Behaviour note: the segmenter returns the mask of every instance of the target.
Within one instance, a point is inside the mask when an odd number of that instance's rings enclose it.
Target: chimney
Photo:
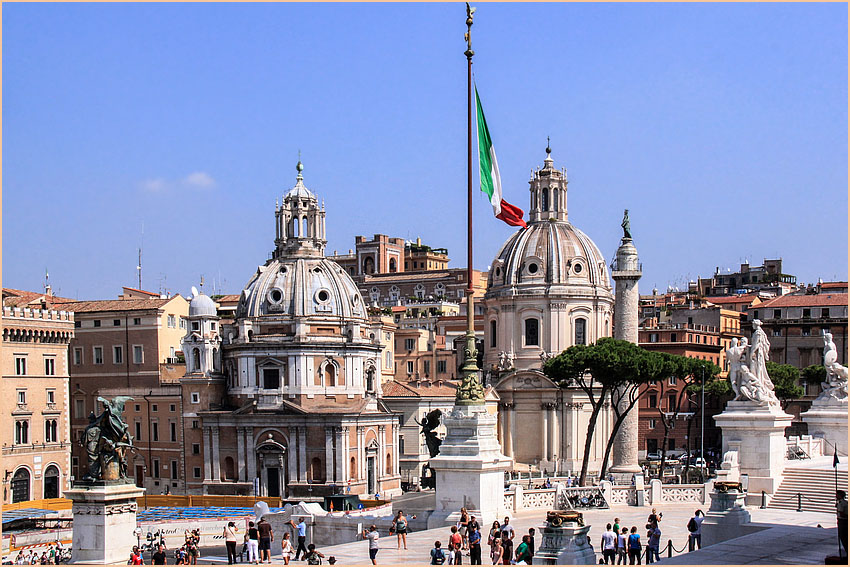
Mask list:
[[[417,237],[416,242],[417,246],[421,246],[421,238],[419,237]]]

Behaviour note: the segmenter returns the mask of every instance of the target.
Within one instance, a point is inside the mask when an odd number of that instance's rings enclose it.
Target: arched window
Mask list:
[[[490,320],[490,347],[493,348],[497,346],[497,324],[496,320]]]
[[[586,345],[586,319],[580,318],[575,320],[574,330],[575,332],[575,336],[574,345]]]
[[[310,482],[324,482],[324,472],[321,459],[316,457],[311,460],[310,475]]]
[[[193,348],[193,367],[192,371],[199,372],[201,371],[201,365],[200,350],[197,348]]]
[[[15,444],[26,444],[29,442],[28,437],[28,422],[23,420],[15,422]]]
[[[309,236],[308,231],[308,225],[307,218],[305,215],[301,220],[301,230],[300,237],[305,238]]]
[[[23,502],[31,500],[30,493],[30,474],[28,470],[24,468],[20,468],[14,475],[11,481],[12,497],[12,503]]]
[[[373,274],[375,271],[375,265],[374,260],[371,256],[367,256],[363,261],[363,274]]]
[[[369,393],[375,393],[375,368],[369,368],[366,373],[366,391]]]
[[[230,456],[226,456],[224,464],[224,480],[234,481],[236,480],[234,459]]]
[[[558,189],[554,189],[553,192],[553,209],[554,211],[558,211],[559,207],[559,196],[560,192]]]
[[[298,221],[297,217],[293,217],[288,224],[288,233],[289,231],[288,237],[298,237]]]
[[[54,465],[50,465],[45,471],[44,475],[43,490],[43,498],[47,499],[50,498],[59,498],[59,478],[60,474],[58,468]]]
[[[535,318],[530,318],[525,320],[525,346],[539,346],[539,321]]]
[[[331,363],[327,363],[325,367],[325,385],[330,387],[336,386],[336,370],[335,366]]]
[[[386,465],[385,474],[390,475],[393,473],[392,461],[392,457],[390,453],[387,453],[386,458]]]
[[[358,478],[356,466],[356,461],[355,457],[351,457],[350,460],[350,464],[349,477],[356,480]]]
[[[397,263],[395,258],[390,258],[389,261],[389,271],[392,272],[396,272],[397,270]]]
[[[549,209],[549,190],[544,188],[542,191],[541,207],[542,211],[548,211]]]

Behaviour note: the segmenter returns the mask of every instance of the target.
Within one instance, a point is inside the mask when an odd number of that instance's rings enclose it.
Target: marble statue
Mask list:
[[[499,360],[498,369],[501,371],[509,371],[514,369],[514,362],[516,355],[512,352],[500,351],[498,357],[499,355]]]
[[[425,438],[429,453],[432,458],[439,454],[442,441],[435,432],[436,428],[439,427],[442,414],[441,410],[435,409],[428,413],[421,422],[414,420],[422,429],[421,433]]]
[[[632,235],[630,230],[630,226],[629,213],[628,209],[625,209],[624,213],[624,217],[621,225],[623,229],[624,233],[624,238],[631,239]]]
[[[817,399],[826,399],[847,400],[848,369],[836,361],[838,354],[831,332],[823,332],[824,347],[823,364],[826,371],[826,381],[821,383],[823,390]]]
[[[98,417],[92,413],[89,417],[89,424],[85,429],[82,442],[86,450],[88,461],[88,471],[83,477],[83,482],[104,481],[115,481],[127,479],[127,461],[126,454],[127,450],[133,447],[128,425],[123,419],[124,403],[134,398],[127,396],[118,396],[110,400],[98,396],[97,401],[103,404],[103,411]]]
[[[555,357],[555,353],[545,352],[547,351],[541,351],[540,354],[541,363],[545,365],[546,362],[551,359]]]
[[[754,343],[750,346],[746,336],[739,341],[733,339],[730,346],[726,351],[727,359],[729,363],[729,378],[732,389],[735,394],[734,401],[753,401],[760,405],[779,406],[779,401],[774,392],[774,387],[766,368],[770,345],[766,333],[761,329],[762,322],[757,319],[753,321],[754,331],[752,337]]]

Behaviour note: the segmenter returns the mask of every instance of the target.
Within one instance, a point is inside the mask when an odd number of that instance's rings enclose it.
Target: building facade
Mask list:
[[[69,376],[68,346],[74,336],[74,313],[63,309],[54,308],[52,295],[3,289],[2,336],[2,385],[0,389],[0,409],[7,425],[1,428],[3,479],[3,504],[46,498],[59,498],[71,485],[71,439],[68,392]]]
[[[530,183],[529,226],[514,233],[504,244],[491,265],[487,292],[484,299],[484,367],[499,369],[495,387],[500,400],[499,437],[505,455],[521,463],[552,472],[579,469],[583,459],[584,439],[591,407],[580,388],[561,389],[544,375],[541,368],[545,360],[576,344],[591,344],[601,337],[611,336],[614,299],[609,273],[603,256],[593,241],[568,220],[566,171],[556,169],[548,151],[543,167],[535,172]],[[590,469],[600,466],[612,426],[612,411],[606,407],[600,414],[591,448]]]
[[[182,342],[187,358],[186,379],[221,381],[224,396],[220,403],[198,412],[203,436],[203,492],[213,494],[255,494],[296,499],[313,499],[345,490],[351,494],[400,494],[398,438],[398,416],[388,410],[382,399],[382,361],[392,349],[392,327],[380,317],[371,320],[364,300],[350,274],[337,263],[325,257],[325,211],[314,194],[304,186],[300,161],[296,183],[275,210],[276,236],[273,257],[257,270],[240,295],[233,322],[221,326],[218,337],[212,336],[217,318],[210,300],[201,295],[192,298],[189,319],[190,326]],[[214,352],[219,339],[221,347],[219,356]]]

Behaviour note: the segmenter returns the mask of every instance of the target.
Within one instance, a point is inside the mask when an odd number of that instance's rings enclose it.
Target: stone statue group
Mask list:
[[[732,339],[730,347],[726,351],[726,356],[729,363],[729,379],[737,401],[751,401],[760,405],[779,406],[779,401],[775,394],[773,384],[767,372],[766,363],[769,357],[770,344],[764,331],[760,320],[756,319],[753,323],[752,345],[745,336],[740,342],[736,339]]]
[[[847,399],[847,395],[848,369],[837,362],[838,353],[831,333],[827,332],[823,332],[824,348],[824,365],[826,373],[826,380],[821,383],[823,390],[820,398],[830,399],[830,398],[842,401]]]

